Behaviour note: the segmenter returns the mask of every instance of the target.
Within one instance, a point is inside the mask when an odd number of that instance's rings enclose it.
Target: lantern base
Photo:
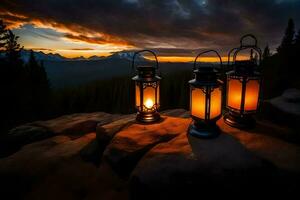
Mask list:
[[[146,113],[138,112],[136,118],[137,121],[143,123],[151,123],[156,122],[160,120],[160,114],[157,112]]]
[[[188,134],[189,134],[196,137],[201,138],[212,138],[216,137],[220,134],[220,130],[218,126],[217,126],[215,122],[213,123],[195,122],[189,126],[188,130]]]
[[[250,129],[254,127],[256,123],[254,119],[251,115],[247,115],[239,116],[233,114],[229,112],[224,115],[224,122],[230,126],[235,127],[241,129]]]

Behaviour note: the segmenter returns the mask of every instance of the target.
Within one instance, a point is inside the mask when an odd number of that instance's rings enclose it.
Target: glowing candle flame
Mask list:
[[[146,108],[151,109],[152,108],[154,104],[152,100],[153,99],[147,99],[145,103]]]

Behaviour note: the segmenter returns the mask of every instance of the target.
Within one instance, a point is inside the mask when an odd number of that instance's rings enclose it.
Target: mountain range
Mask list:
[[[67,58],[58,54],[40,52],[34,51],[34,55],[37,61],[42,61],[48,76],[52,88],[59,88],[72,87],[85,84],[94,81],[112,79],[115,77],[128,76],[130,77],[134,75],[134,69],[132,69],[131,64],[134,53],[133,51],[124,51],[116,52],[107,57],[97,56],[92,56],[88,58],[81,57],[73,58]],[[162,75],[184,70],[188,70],[192,72],[192,63],[175,63],[163,62],[158,64],[160,69],[159,71]],[[145,64],[150,65],[154,64],[153,62],[148,60],[139,54],[136,58],[136,65],[143,65]],[[25,63],[28,62],[31,50],[24,50],[21,51],[21,57]]]
[[[103,56],[97,56],[95,55],[88,58],[83,57],[83,56],[72,58],[67,58],[57,53],[49,53],[47,54],[41,51],[34,51],[34,55],[36,59],[36,60],[41,61],[91,61],[107,59],[123,59],[131,61],[134,54],[134,52],[132,51],[124,51],[116,52],[107,57]],[[30,55],[31,50],[27,50],[25,49],[21,51],[21,55],[22,59],[24,62],[28,62]],[[136,58],[136,59],[143,60],[145,59],[140,55],[139,54]]]

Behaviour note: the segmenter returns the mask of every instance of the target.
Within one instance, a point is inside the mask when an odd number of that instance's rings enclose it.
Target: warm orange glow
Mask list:
[[[259,96],[259,90],[260,84],[258,80],[249,80],[246,84],[245,98],[244,107],[244,111],[253,111],[257,109],[257,107]],[[229,81],[228,88],[228,92],[227,99],[228,97],[228,102],[227,102],[229,107],[239,110],[241,109],[242,89],[242,83],[238,80],[232,79]]]
[[[195,58],[196,57],[190,56],[159,56],[157,57],[159,62],[193,62]],[[199,62],[219,62],[219,58],[213,57],[201,57],[201,59],[199,59]],[[242,55],[238,57],[237,60],[246,60],[249,58],[246,56],[242,56]],[[146,56],[144,57],[150,60],[154,60],[154,58],[150,56]],[[223,56],[222,59],[223,61],[227,60],[227,57]]]
[[[82,56],[85,58],[88,58],[92,56],[109,56],[112,54],[109,52],[104,52],[100,50],[67,50],[58,49],[53,51],[41,50],[45,53],[57,53],[67,58],[74,58]]]
[[[136,99],[135,97],[136,101],[136,106],[139,107],[140,105],[140,90],[138,84],[136,84]]]
[[[153,107],[154,103],[152,100],[153,99],[146,99],[145,103],[145,107],[149,109],[151,109]]]
[[[205,102],[205,95],[202,90],[198,88],[194,88],[192,91],[191,102],[191,113],[192,115],[201,119],[205,119],[205,107],[206,109]]]
[[[258,101],[259,95],[259,89],[260,85],[258,80],[251,80],[247,82],[245,97],[245,111],[249,111],[256,110],[257,108]]]
[[[158,108],[160,105],[160,85],[158,85],[157,88],[157,103],[156,101]]]
[[[228,86],[227,101],[227,105],[232,108],[240,110],[241,108],[242,90],[242,83],[238,80],[234,79],[230,79],[232,80],[229,80]]]
[[[221,113],[222,99],[221,90],[220,88],[216,88],[211,92],[210,109],[210,119],[212,119],[219,116]]]
[[[192,115],[201,119],[205,119],[206,107],[206,96],[202,90],[198,88],[196,88],[192,90],[192,94],[191,101],[192,99],[191,108],[191,113]],[[211,92],[210,107],[210,114],[209,118],[212,119],[219,116],[221,113],[221,104],[222,94],[220,88],[216,88]]]
[[[153,107],[155,100],[155,88],[151,87],[146,87],[144,90],[143,102],[143,106],[144,104],[146,108],[151,109]]]

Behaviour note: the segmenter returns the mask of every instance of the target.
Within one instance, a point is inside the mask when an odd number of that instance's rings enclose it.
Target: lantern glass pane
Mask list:
[[[191,115],[195,116],[196,117],[201,119],[205,119],[205,115],[206,107],[205,102],[206,98],[205,98],[206,96],[202,89],[197,88],[193,88],[191,92]]]
[[[235,109],[240,110],[241,108],[242,90],[242,82],[239,81],[241,80],[235,79],[230,79],[228,82],[228,87],[227,102],[227,106],[228,106]]]
[[[245,111],[252,111],[257,109],[258,102],[259,96],[259,91],[260,85],[259,80],[249,80],[247,83],[246,87],[245,100],[245,108],[244,106]]]
[[[146,108],[147,109],[153,109],[153,105],[154,106],[156,102],[155,101],[155,88],[151,86],[146,86],[148,87],[144,88],[143,95],[144,95],[143,98],[143,104]]]
[[[135,91],[136,95],[136,99],[135,97],[136,103],[136,107],[139,107],[140,105],[140,88],[138,84],[136,83],[135,89],[136,93]]]
[[[211,92],[210,105],[210,119],[212,119],[219,116],[221,114],[222,98],[222,93],[220,88],[216,88]]]

